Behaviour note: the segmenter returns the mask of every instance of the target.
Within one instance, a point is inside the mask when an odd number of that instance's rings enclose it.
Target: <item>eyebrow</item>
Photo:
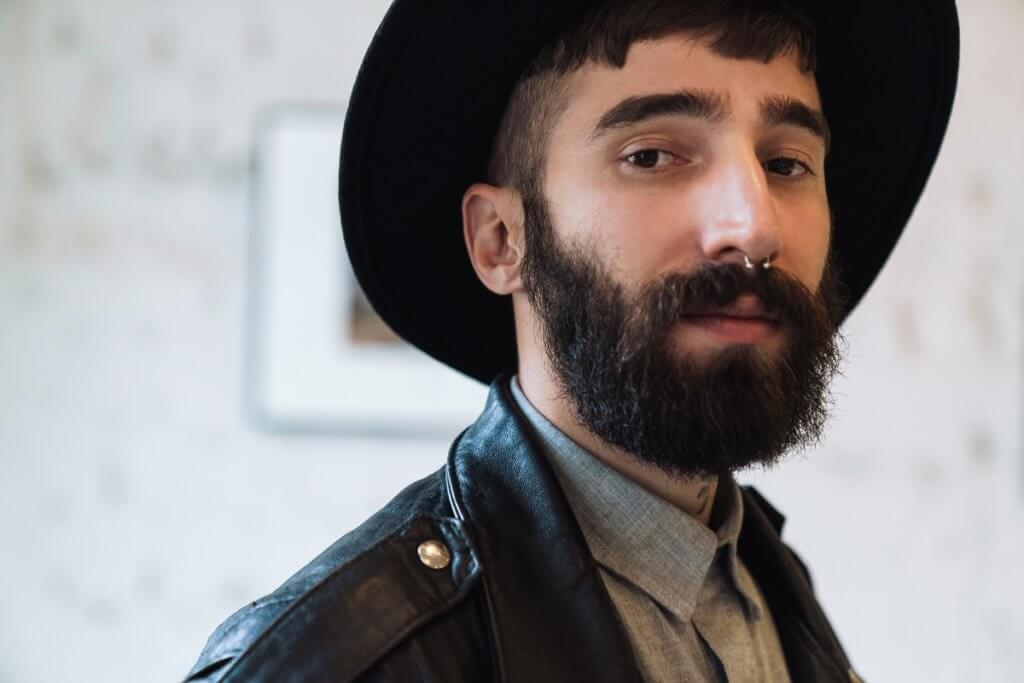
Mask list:
[[[589,139],[595,141],[613,130],[633,125],[652,118],[666,116],[679,116],[704,120],[716,124],[724,122],[731,114],[726,98],[717,92],[702,90],[683,90],[676,92],[656,94],[626,98],[604,113],[592,129]],[[761,122],[768,127],[787,125],[800,128],[819,138],[824,145],[827,156],[831,148],[831,132],[823,113],[794,97],[786,95],[766,96],[760,103]]]

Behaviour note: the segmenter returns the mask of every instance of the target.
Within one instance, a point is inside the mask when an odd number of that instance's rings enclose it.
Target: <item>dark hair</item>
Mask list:
[[[522,189],[542,186],[541,174],[550,130],[569,102],[565,77],[590,62],[623,68],[630,45],[643,40],[652,40],[685,31],[707,41],[713,51],[725,57],[759,59],[766,63],[783,52],[795,51],[800,69],[805,73],[813,73],[816,67],[815,34],[813,24],[803,13],[779,0],[611,0],[580,20],[549,43],[526,69],[512,92],[502,120],[493,142],[488,167],[488,179],[492,184]]]

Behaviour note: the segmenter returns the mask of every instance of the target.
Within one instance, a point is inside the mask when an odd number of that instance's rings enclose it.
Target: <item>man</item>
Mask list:
[[[731,473],[815,442],[827,418],[829,381],[841,360],[838,325],[874,279],[919,197],[945,131],[955,87],[959,37],[951,0],[874,3],[677,0],[433,3],[397,0],[373,41],[353,93],[343,143],[340,190],[346,241],[358,278],[380,314],[398,333],[438,359],[492,386],[483,414],[454,442],[444,468],[407,489],[270,595],[235,613],[211,638],[188,680],[473,681],[840,681],[859,680],[813,595],[807,570],[780,539],[782,517],[753,488],[737,486]]]

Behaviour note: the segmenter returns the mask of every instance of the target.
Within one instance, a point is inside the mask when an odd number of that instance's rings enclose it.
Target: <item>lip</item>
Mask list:
[[[746,344],[755,344],[763,342],[775,335],[781,327],[778,315],[767,311],[757,296],[744,295],[728,306],[708,310],[697,314],[685,316],[681,322],[687,325],[698,329],[710,336],[724,342]]]
[[[759,297],[747,294],[739,296],[735,301],[727,306],[707,309],[695,314],[690,317],[727,317],[732,318],[762,320],[772,322],[779,322],[778,314],[767,310]]]

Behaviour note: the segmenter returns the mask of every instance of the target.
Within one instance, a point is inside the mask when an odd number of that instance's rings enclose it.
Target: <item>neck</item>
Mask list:
[[[530,365],[521,363],[518,378],[522,392],[534,407],[550,422],[601,462],[692,516],[705,525],[709,523],[718,481],[717,477],[686,479],[671,476],[658,468],[643,463],[631,453],[608,444],[577,422],[566,399],[548,372],[531,369]]]

